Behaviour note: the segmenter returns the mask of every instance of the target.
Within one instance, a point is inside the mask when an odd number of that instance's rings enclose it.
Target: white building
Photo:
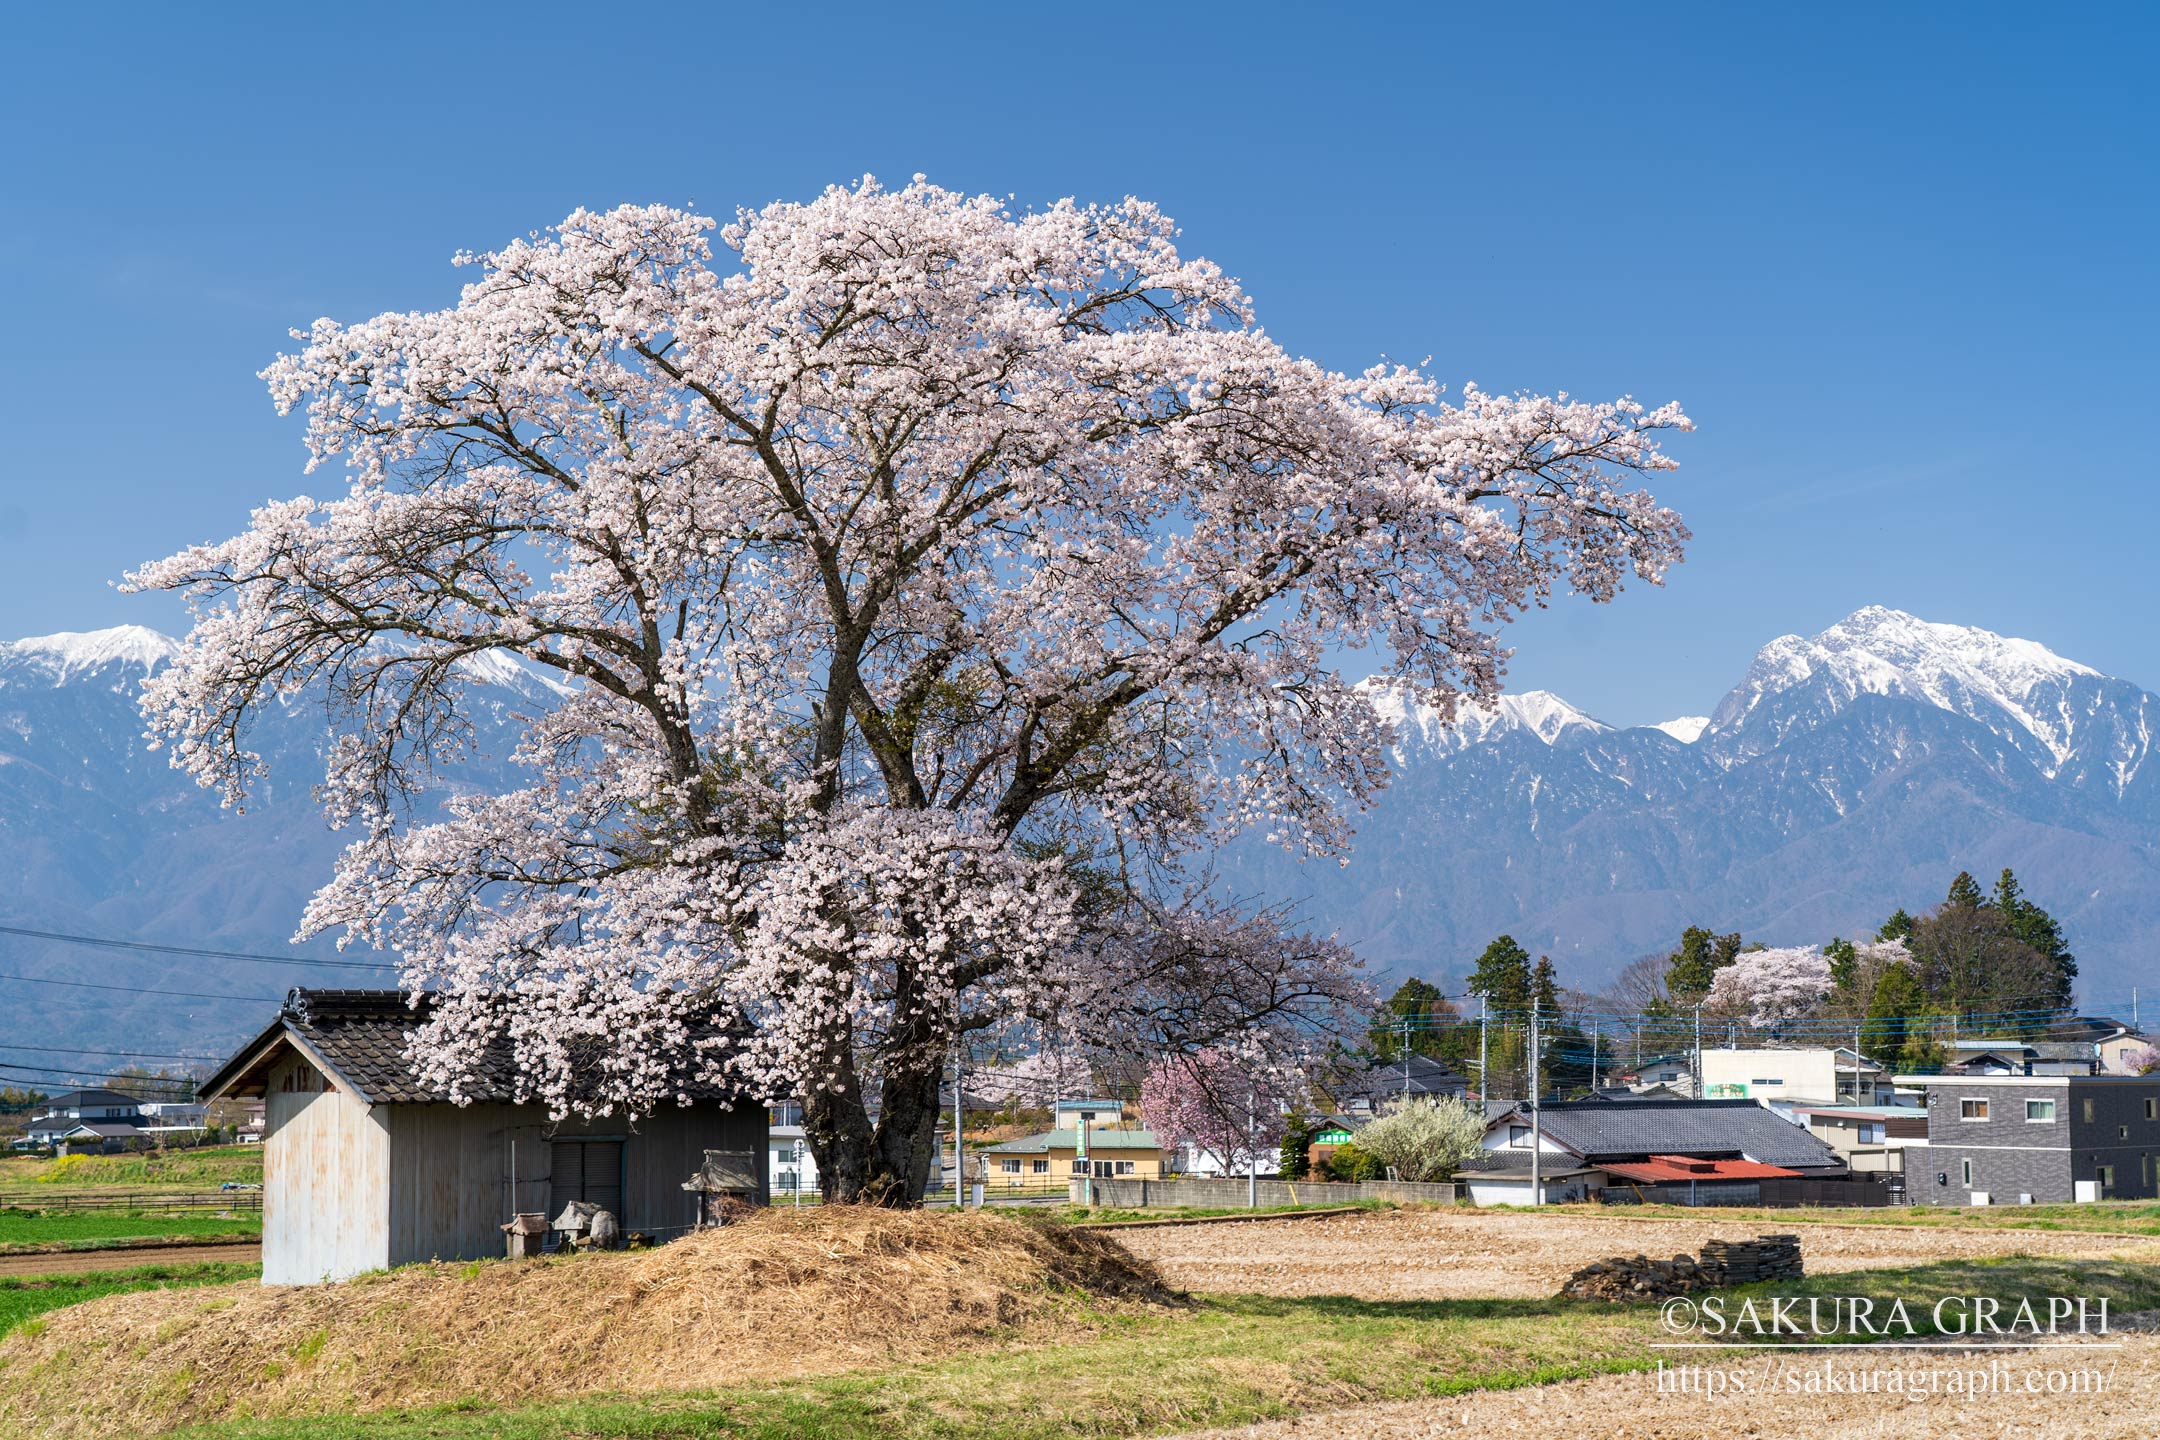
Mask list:
[[[1800,1103],[1871,1105],[1891,1101],[1894,1090],[1881,1066],[1846,1047],[1745,1049],[1705,1048],[1702,1052],[1703,1099],[1749,1099],[1765,1104],[1780,1101]]]

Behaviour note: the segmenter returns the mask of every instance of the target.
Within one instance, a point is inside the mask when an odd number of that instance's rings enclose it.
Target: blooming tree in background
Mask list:
[[[401,952],[405,985],[443,995],[414,1036],[416,1063],[461,1094],[487,1054],[513,1058],[522,1092],[558,1111],[644,1110],[708,1078],[803,1094],[808,1141],[837,1198],[911,1202],[927,1183],[941,1064],[954,1037],[1033,1018],[1084,1045],[1187,1054],[1232,1038],[1284,1051],[1363,992],[1344,950],[1214,899],[1193,859],[1240,830],[1319,856],[1346,852],[1350,814],[1385,784],[1390,727],[1336,667],[1346,652],[1446,712],[1499,690],[1502,624],[1562,587],[1601,601],[1678,561],[1687,531],[1634,482],[1669,465],[1656,441],[1688,423],[1678,409],[1466,390],[1452,403],[1423,371],[1390,364],[1346,376],[1292,356],[1255,325],[1246,295],[1210,263],[1180,255],[1169,220],[1140,200],[1011,214],[993,199],[868,181],[721,226],[664,206],[583,213],[484,257],[453,307],[317,324],[264,373],[279,411],[304,410],[311,467],[343,466],[342,487],[265,505],[241,535],[143,567],[131,585],[188,592],[196,617],[180,658],[147,686],[145,711],[183,766],[239,804],[260,773],[248,727],[264,706],[323,696],[335,735],[321,792],[329,817],[355,837],[302,924]],[[495,793],[445,792],[438,779],[469,743],[467,681],[498,651],[554,679],[561,697],[523,718],[524,784]]]
[[[1831,991],[1830,960],[1819,947],[1781,947],[1741,953],[1732,963],[1718,970],[1705,1001],[1705,1011],[1720,1015],[1744,1016],[1754,1026],[1774,1026],[1802,1018],[1819,1010]]]
[[[1190,1053],[1166,1055],[1149,1067],[1141,1082],[1140,1116],[1165,1152],[1187,1145],[1215,1160],[1225,1174],[1241,1172],[1259,1157],[1274,1155],[1279,1147],[1289,1112],[1301,1090],[1289,1075],[1255,1056],[1225,1046]]]
[[[1410,1098],[1367,1123],[1356,1132],[1355,1144],[1402,1180],[1416,1182],[1443,1181],[1482,1152],[1487,1123],[1482,1106],[1456,1096]]]

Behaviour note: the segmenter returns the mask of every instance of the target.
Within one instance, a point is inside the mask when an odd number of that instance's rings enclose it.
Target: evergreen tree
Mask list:
[[[1865,1015],[1865,1047],[1881,1063],[1894,1069],[1912,1070],[1928,1062],[1934,1048],[1924,1030],[1910,1022],[1927,1012],[1928,997],[1912,967],[1901,963],[1888,966],[1877,981]]]
[[[1692,926],[1684,930],[1680,946],[1669,958],[1665,986],[1676,1004],[1689,1007],[1709,992],[1717,971],[1732,963],[1742,950],[1742,939],[1738,933],[1719,935],[1705,928]]]
[[[1858,955],[1856,946],[1842,938],[1834,937],[1823,949],[1829,964],[1829,974],[1836,995],[1841,998],[1850,998],[1857,979]]]
[[[1878,930],[1877,935],[1878,940],[1889,941],[1909,938],[1917,922],[1914,917],[1900,906],[1884,923]]]
[[[1302,1114],[1293,1112],[1287,1119],[1278,1154],[1278,1174],[1280,1178],[1293,1181],[1306,1179],[1310,1173],[1310,1147],[1314,1132],[1313,1123]]]
[[[1405,1020],[1408,1024],[1408,1041],[1411,1052],[1454,1063],[1463,1054],[1462,1017],[1457,1007],[1434,985],[1415,977],[1405,981],[1373,1015],[1368,1028],[1368,1051],[1377,1059],[1399,1059],[1403,1048]],[[1474,1032],[1469,1043],[1474,1050]]]
[[[2001,873],[1990,904],[2006,921],[2011,933],[2023,944],[2048,958],[2053,968],[2051,994],[2058,1009],[2072,1009],[2072,989],[2077,972],[2077,962],[2067,947],[2059,922],[2038,904],[2026,899],[2011,869],[2006,867]]]
[[[1531,964],[1529,955],[1511,936],[1502,934],[1489,944],[1479,958],[1468,985],[1469,991],[1484,998],[1493,1014],[1509,1021],[1517,1021],[1527,1015],[1531,996]]]
[[[1969,872],[1960,870],[1951,884],[1945,902],[1947,906],[1964,909],[1977,908],[1987,903],[1985,897]]]
[[[1555,967],[1548,956],[1539,956],[1531,976],[1530,985],[1531,997],[1539,1011],[1550,1020],[1557,1020],[1561,1013]]]

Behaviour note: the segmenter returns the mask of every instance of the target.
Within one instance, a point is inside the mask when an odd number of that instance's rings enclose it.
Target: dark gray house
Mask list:
[[[1535,1127],[1544,1202],[1589,1198],[1622,1186],[1641,1199],[1694,1204],[1758,1204],[1764,1180],[1844,1178],[1847,1167],[1832,1148],[1800,1126],[1751,1100],[1599,1099],[1543,1104]],[[1476,1204],[1514,1204],[1528,1201],[1533,1124],[1528,1105],[1518,1105],[1488,1123],[1484,1156],[1454,1177]]]
[[[1442,1062],[1414,1052],[1405,1059],[1381,1062],[1339,1077],[1327,1089],[1338,1113],[1368,1117],[1405,1098],[1450,1096],[1461,1098],[1467,1094],[1467,1080]]]
[[[593,1201],[616,1215],[623,1228],[664,1235],[693,1223],[699,1200],[682,1187],[702,1170],[707,1150],[744,1153],[761,1181],[756,1203],[765,1203],[767,1109],[751,1097],[710,1088],[646,1116],[551,1120],[543,1106],[512,1103],[508,1074],[492,1077],[472,1104],[456,1104],[421,1080],[405,1058],[406,1036],[419,1017],[398,991],[294,990],[273,1022],[201,1087],[203,1098],[265,1097],[263,1283],[312,1284],[415,1261],[483,1258],[504,1254],[502,1224],[521,1211],[559,1215],[571,1200]]]
[[[1907,1153],[1907,1192],[1913,1203],[1964,1204],[2049,1203],[2160,1196],[2160,1076],[2008,1074],[1899,1076],[1900,1086],[1924,1089],[1928,1113],[1929,1148]]]

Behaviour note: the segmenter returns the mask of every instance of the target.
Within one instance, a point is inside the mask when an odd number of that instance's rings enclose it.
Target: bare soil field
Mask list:
[[[0,1255],[0,1275],[54,1275],[118,1269],[132,1269],[148,1265],[216,1263],[255,1263],[261,1259],[261,1243],[252,1241],[227,1243],[210,1241],[200,1243],[115,1246],[86,1250],[31,1252]]]
[[[1656,1258],[1697,1251],[1708,1238],[1743,1239],[1783,1229],[1801,1234],[1805,1267],[1814,1274],[2016,1254],[2057,1257],[2131,1257],[2160,1262],[2160,1240],[2083,1233],[1814,1224],[1790,1226],[1704,1217],[1668,1220],[1603,1219],[1564,1215],[1434,1209],[1386,1211],[1316,1220],[1122,1229],[1112,1233],[1127,1250],[1155,1263],[1169,1282],[1186,1290],[1287,1296],[1336,1295],[1375,1300],[1551,1297],[1568,1274],[1595,1258],[1642,1253]]]
[[[2119,1349],[2074,1351],[2005,1350],[1999,1355],[1917,1353],[1749,1356],[1705,1362],[1746,1376],[1747,1389],[1714,1396],[1661,1388],[1657,1373],[1645,1372],[1458,1396],[1368,1405],[1192,1436],[1182,1440],[1319,1440],[1350,1436],[1405,1440],[1517,1440],[1528,1435],[1598,1435],[1637,1440],[1907,1440],[1919,1434],[1973,1440],[2148,1440],[2160,1427],[2160,1336],[2128,1335]],[[2068,1386],[2077,1375],[2094,1388],[2082,1393],[2045,1393],[2051,1373]],[[1876,1390],[1832,1390],[1830,1377],[1857,1375]],[[1905,1393],[1886,1393],[1894,1374]]]

